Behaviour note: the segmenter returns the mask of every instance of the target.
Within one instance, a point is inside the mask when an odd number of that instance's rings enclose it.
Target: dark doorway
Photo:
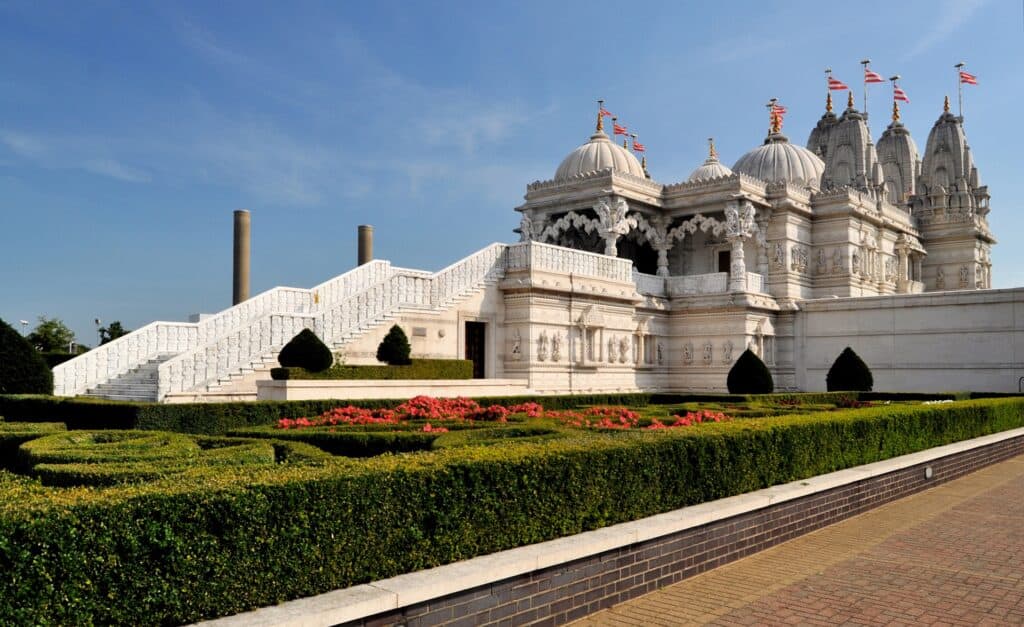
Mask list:
[[[731,254],[729,250],[723,250],[718,252],[718,272],[730,272],[730,268]]]
[[[478,379],[485,378],[485,349],[486,323],[482,322],[465,322],[465,359],[473,361],[473,378]]]

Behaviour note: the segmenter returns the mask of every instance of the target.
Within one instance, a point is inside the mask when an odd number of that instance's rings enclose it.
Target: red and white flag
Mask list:
[[[627,127],[620,125],[616,123],[613,123],[613,135],[628,135],[628,131]]]
[[[865,67],[865,71],[864,80],[865,83],[884,83],[885,81],[883,77],[877,73]]]
[[[894,86],[893,95],[894,100],[902,101],[908,104],[910,103],[910,100],[903,89],[897,86]]]
[[[850,88],[847,85],[835,78],[829,77],[828,80],[828,90],[838,91],[847,90]]]
[[[599,115],[603,117],[613,117],[613,114],[602,107],[601,107],[599,111]]]
[[[632,147],[633,151],[638,152],[645,152],[646,150],[645,146],[634,139]]]
[[[973,85],[977,85],[977,77],[965,71],[961,70],[959,73],[960,77],[960,83]]]
[[[783,116],[787,114],[787,109],[783,106],[777,103],[772,105],[771,112],[780,116]]]

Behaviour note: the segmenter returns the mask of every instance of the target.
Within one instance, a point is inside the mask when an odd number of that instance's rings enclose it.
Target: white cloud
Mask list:
[[[81,164],[80,168],[93,173],[128,182],[139,183],[146,183],[152,180],[150,175],[140,170],[132,168],[112,159],[91,159]]]
[[[40,138],[16,131],[4,131],[0,133],[0,141],[19,156],[31,159],[38,159],[43,157],[47,152],[47,146]]]
[[[41,136],[19,131],[0,131],[0,142],[7,146],[17,156],[45,169],[67,169],[80,170],[126,182],[143,183],[151,181],[151,176],[140,169],[127,165],[121,161],[108,156],[110,139],[105,137],[73,136]]]

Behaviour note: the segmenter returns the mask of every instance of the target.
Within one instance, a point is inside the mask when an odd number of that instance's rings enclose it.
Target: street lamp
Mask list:
[[[22,326],[23,332],[23,336],[27,335],[27,329],[29,322],[23,319],[19,321]]]
[[[102,320],[99,318],[94,318],[94,322],[97,328],[98,340],[98,347],[102,342],[102,333],[100,329],[100,325],[102,324]]]

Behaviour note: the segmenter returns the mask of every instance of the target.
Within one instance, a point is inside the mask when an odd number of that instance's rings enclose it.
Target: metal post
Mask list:
[[[957,71],[958,99],[958,105],[959,117],[963,118],[963,99],[962,94],[963,92],[962,87],[963,83],[962,82],[960,73],[965,65],[962,61],[954,66]]]
[[[871,59],[864,59],[860,62],[863,66],[862,79],[864,96],[863,97],[863,110],[865,121],[868,117],[868,91],[866,79],[866,72]]]

